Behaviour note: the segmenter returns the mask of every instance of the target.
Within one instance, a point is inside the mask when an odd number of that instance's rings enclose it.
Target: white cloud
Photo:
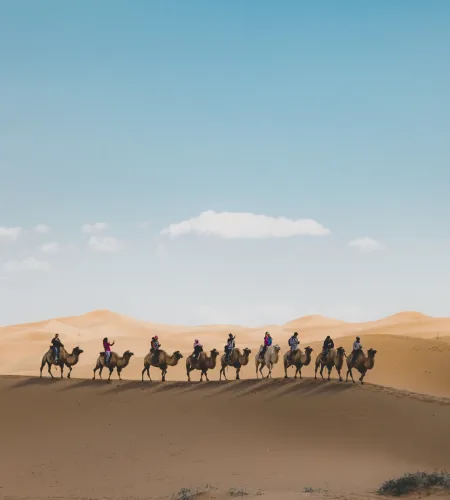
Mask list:
[[[49,233],[51,229],[48,225],[43,224],[39,224],[34,228],[36,232],[41,233]]]
[[[82,227],[82,232],[87,233],[97,233],[102,231],[106,229],[107,228],[107,224],[103,222],[96,222],[98,223],[88,224],[84,224]]]
[[[383,250],[384,246],[376,240],[369,237],[364,237],[362,238],[354,239],[348,243],[348,246],[356,248],[362,251],[366,251],[366,252],[379,250]]]
[[[40,261],[33,257],[29,257],[21,261],[10,261],[5,263],[3,267],[4,271],[8,273],[19,273],[35,271],[42,271],[46,272],[51,270],[51,266],[49,263],[44,261]]]
[[[92,251],[100,253],[115,253],[119,251],[121,246],[119,240],[113,237],[98,237],[92,236],[89,240],[89,246]]]
[[[300,219],[294,220],[284,217],[273,217],[251,213],[205,211],[198,216],[182,222],[170,225],[162,230],[160,234],[167,234],[173,238],[192,233],[207,236],[213,235],[222,238],[234,239],[241,238],[283,238],[303,235],[318,236],[328,235],[331,231],[312,219]]]
[[[47,243],[40,246],[40,250],[44,253],[59,253],[61,249],[60,244],[57,242],[49,242],[51,243]]]
[[[7,241],[13,241],[17,240],[20,235],[22,231],[22,227],[12,227],[8,228],[4,227],[0,227],[0,240]]]

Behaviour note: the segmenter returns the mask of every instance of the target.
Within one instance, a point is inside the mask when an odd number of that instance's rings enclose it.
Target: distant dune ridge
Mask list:
[[[106,310],[97,310],[78,316],[51,319],[30,323],[0,327],[0,374],[38,376],[41,357],[48,348],[53,334],[58,332],[68,351],[79,345],[84,351],[72,373],[73,378],[90,378],[105,336],[116,341],[114,350],[120,354],[129,349],[135,354],[129,365],[122,373],[123,380],[140,379],[144,358],[150,348],[150,340],[153,335],[159,335],[163,349],[170,353],[178,349],[187,357],[192,351],[193,340],[198,337],[206,350],[217,349],[221,354],[229,331],[235,333],[238,348],[249,347],[252,351],[249,364],[241,370],[241,378],[255,378],[254,357],[263,339],[264,333],[267,329],[284,352],[288,349],[287,340],[294,331],[298,331],[302,347],[309,345],[313,348],[312,363],[301,371],[304,377],[314,376],[314,361],[321,348],[321,343],[327,334],[335,340],[336,347],[342,345],[349,354],[355,335],[360,335],[364,349],[375,348],[377,352],[375,367],[367,375],[364,381],[439,396],[450,396],[450,318],[435,318],[413,311],[401,312],[379,320],[362,323],[352,323],[316,315],[301,317],[280,325],[262,326],[258,328],[230,325],[211,325],[189,326],[159,324],[139,320]],[[167,380],[186,380],[184,358],[178,365],[168,370]],[[283,377],[282,360],[273,369],[273,377]],[[219,367],[209,372],[210,380],[218,380]],[[160,380],[160,371],[152,367],[151,371],[153,380]],[[200,376],[200,372],[192,372],[193,381]],[[228,377],[233,377],[233,370],[229,368]],[[336,379],[337,375],[333,370],[332,378]],[[293,377],[293,370],[287,373]],[[53,369],[56,376],[58,370]]]

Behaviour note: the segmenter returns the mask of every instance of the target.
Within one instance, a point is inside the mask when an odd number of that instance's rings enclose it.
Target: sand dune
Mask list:
[[[78,345],[85,351],[71,374],[79,378],[90,378],[97,357],[102,347],[101,340],[105,336],[116,340],[115,350],[120,354],[128,349],[135,352],[130,364],[123,372],[123,379],[140,379],[144,356],[148,351],[151,335],[159,334],[163,348],[169,352],[179,350],[186,356],[190,355],[193,338],[200,338],[206,350],[216,348],[221,352],[230,329],[237,337],[237,345],[242,348],[248,346],[252,351],[249,364],[240,371],[243,378],[255,378],[254,357],[261,343],[266,327],[258,328],[239,327],[227,325],[206,325],[198,327],[156,324],[138,320],[109,311],[101,310],[78,316],[51,319],[34,323],[1,327],[0,332],[0,374],[38,375],[41,357],[47,349],[54,332],[58,331],[68,350]],[[269,328],[275,342],[280,345],[283,353],[288,348],[287,341],[292,331],[299,331],[302,346],[309,344],[313,347],[313,362],[302,370],[304,377],[314,376],[314,361],[324,337],[329,334],[349,352],[355,335],[361,336],[364,347],[378,349],[375,367],[366,377],[367,382],[440,396],[450,396],[450,319],[429,317],[419,313],[405,312],[375,322],[351,324],[318,316],[310,316]],[[168,380],[186,380],[184,358],[179,365],[169,369]],[[284,376],[281,361],[272,372],[275,377]],[[210,374],[211,380],[218,380],[219,368]],[[152,378],[159,381],[158,370],[151,368]],[[193,381],[198,379],[200,373],[193,372]],[[233,377],[233,369],[228,369],[228,377]]]
[[[447,442],[450,417],[450,400],[410,395],[376,386],[343,385],[337,382],[321,383],[310,379],[296,382],[278,380],[199,384],[182,382],[146,384],[131,382],[109,384],[91,381],[51,380],[15,377],[0,377],[2,423],[0,437],[5,453],[0,454],[1,497],[28,498],[169,498],[182,488],[212,487],[202,498],[230,498],[230,488],[247,490],[252,498],[260,489],[266,498],[301,498],[305,487],[328,490],[327,498],[350,498],[365,497],[385,479],[409,471],[450,467],[450,456]]]
[[[231,499],[236,492],[246,492],[249,499],[284,500],[305,498],[368,500],[382,481],[409,471],[450,468],[449,440],[450,402],[450,335],[450,320],[407,313],[365,324],[352,324],[315,316],[269,327],[284,353],[291,332],[298,329],[303,349],[308,343],[314,349],[311,364],[302,370],[304,380],[285,380],[281,362],[274,368],[274,380],[255,380],[254,357],[267,327],[253,328],[219,325],[192,327],[149,323],[106,311],[96,311],[83,315],[0,328],[0,399],[2,403],[1,442],[6,453],[0,454],[0,493],[2,498],[29,499],[47,498],[149,499],[190,498],[176,495],[182,488],[204,491],[197,499]],[[151,336],[157,333],[167,351],[179,350],[189,356],[193,339],[199,337],[207,350],[214,348],[221,350],[230,329],[237,337],[238,347],[251,347],[250,363],[241,370],[243,381],[218,382],[219,367],[209,374],[211,383],[186,383],[184,359],[167,373],[169,382],[140,383],[141,372]],[[331,383],[313,379],[314,361],[328,332],[349,352],[356,332],[361,336],[364,347],[377,349],[375,367],[367,374],[365,386],[337,381],[335,371]],[[41,358],[56,330],[69,350],[78,345],[85,350],[74,369],[72,375],[80,380],[37,378]],[[113,382],[81,380],[90,378],[104,335],[116,341],[115,350],[120,353],[129,348],[136,354],[123,372],[123,383],[113,374]],[[151,369],[153,380],[160,380],[159,370]],[[228,369],[228,378],[234,378],[234,369]],[[192,379],[199,380],[199,372],[193,372]]]

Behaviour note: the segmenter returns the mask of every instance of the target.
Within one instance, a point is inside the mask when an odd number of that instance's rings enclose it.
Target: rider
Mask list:
[[[326,360],[328,353],[331,348],[334,348],[334,343],[330,336],[327,336],[323,344],[322,358],[324,362]]]
[[[288,356],[288,360],[291,364],[292,362],[292,358],[294,351],[298,349],[298,346],[300,342],[298,338],[298,334],[296,331],[290,338],[288,342],[288,344],[290,347],[290,351]]]
[[[158,336],[157,335],[151,338],[151,347],[150,352],[153,354],[155,363],[159,363],[159,359],[160,349],[161,345],[158,340]]]
[[[59,338],[59,334],[57,332],[51,342],[52,346],[53,354],[54,354],[55,362],[58,362],[60,353],[60,348],[63,347],[64,347]]]
[[[272,344],[272,338],[269,332],[266,332],[265,335],[264,339],[264,343],[262,351],[260,357],[263,358],[267,350],[267,348],[271,346]]]
[[[201,343],[200,343],[198,339],[195,339],[193,346],[194,349],[193,356],[194,359],[197,360],[200,353],[201,352],[203,351],[203,347]]]
[[[115,344],[115,340],[111,343],[109,343],[109,341],[107,337],[106,336],[103,340],[103,344],[105,355],[105,365],[108,366],[110,360],[111,354],[111,347]]]
[[[360,350],[361,351],[362,349],[362,345],[360,342],[360,337],[358,336],[353,344],[353,348],[352,355],[351,364],[353,364]]]
[[[235,347],[235,336],[231,335],[233,334],[231,332],[228,337],[226,346],[225,347],[226,361],[228,362],[230,358],[231,353]]]

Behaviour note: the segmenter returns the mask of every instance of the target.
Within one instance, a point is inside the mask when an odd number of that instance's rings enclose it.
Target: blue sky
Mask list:
[[[318,313],[350,320],[372,319],[408,308],[434,315],[449,315],[450,273],[450,67],[448,63],[450,4],[444,1],[317,2],[227,1],[134,1],[63,2],[42,0],[0,3],[0,276],[1,324],[80,313],[103,307],[151,321],[188,324],[227,322],[255,325],[286,321],[301,315]],[[302,234],[302,222],[290,226],[269,218],[311,219],[330,232],[323,235]],[[185,234],[161,234],[162,229],[185,221]],[[83,224],[106,224],[84,233]],[[49,226],[49,232],[35,231],[37,224]],[[348,246],[351,241],[369,237],[358,246]],[[241,213],[266,215],[263,221]],[[207,219],[198,217],[209,210],[216,213]],[[239,232],[240,238],[230,238],[230,229]]]

